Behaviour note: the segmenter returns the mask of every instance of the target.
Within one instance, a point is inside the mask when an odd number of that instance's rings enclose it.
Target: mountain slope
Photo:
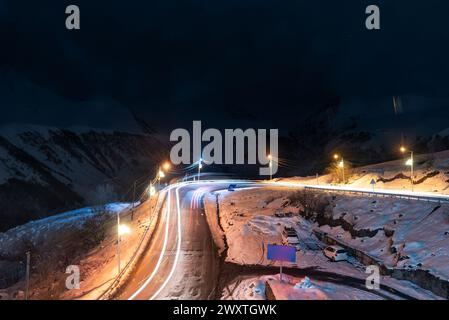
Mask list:
[[[155,165],[166,156],[168,148],[153,135],[97,130],[87,128],[67,129],[33,126],[12,125],[0,128],[0,204],[2,208],[0,212],[0,231],[25,222],[61,211],[75,208],[87,204],[101,204],[101,199],[118,200],[120,193],[126,193],[134,180],[143,176],[152,176]]]

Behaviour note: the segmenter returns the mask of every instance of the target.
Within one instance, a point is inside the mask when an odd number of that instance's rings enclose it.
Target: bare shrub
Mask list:
[[[103,211],[92,219],[88,219],[80,230],[78,236],[80,240],[80,249],[83,251],[87,251],[99,245],[105,238],[107,233],[108,227],[108,223],[109,217],[105,211]]]
[[[31,251],[31,274],[34,285],[45,287],[45,295],[39,290],[39,299],[51,299],[56,298],[63,292],[64,284],[63,280],[65,276],[65,269],[68,265],[77,264],[89,251],[97,246],[106,238],[107,232],[114,223],[107,212],[103,211],[87,219],[81,227],[68,231],[62,236],[52,240],[51,243],[46,243],[39,246],[34,246],[28,243],[24,244],[24,248]]]
[[[302,208],[302,215],[307,218],[312,218],[316,212],[317,213],[320,214],[324,212],[328,204],[328,201],[317,193],[304,189],[292,193],[287,197],[290,202],[290,204],[295,205],[300,205]]]
[[[331,176],[333,184],[334,183],[346,183],[350,180],[353,175],[352,171],[352,167],[350,163],[346,161],[344,163],[344,168],[339,167],[339,162],[332,162],[325,170],[325,172]],[[344,177],[344,182],[343,179],[343,175]]]

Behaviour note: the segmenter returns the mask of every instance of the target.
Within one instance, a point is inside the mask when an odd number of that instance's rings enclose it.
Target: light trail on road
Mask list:
[[[368,189],[326,185],[311,185],[288,181],[258,181],[236,180],[211,180],[180,182],[169,186],[160,192],[167,192],[165,210],[161,211],[161,218],[164,224],[159,229],[155,231],[157,240],[152,249],[148,249],[144,265],[140,269],[140,276],[126,291],[123,297],[129,300],[140,299],[153,300],[162,297],[170,296],[171,291],[184,280],[174,275],[181,265],[185,268],[185,259],[181,257],[183,253],[183,231],[186,238],[184,245],[191,245],[192,239],[188,236],[196,232],[190,227],[192,223],[183,224],[181,198],[185,200],[184,209],[189,210],[190,214],[195,211],[197,215],[193,215],[196,227],[204,218],[199,213],[201,199],[205,193],[220,190],[226,190],[230,184],[239,184],[239,188],[282,187],[299,189],[310,188],[324,191],[349,192],[368,194],[385,195],[414,198],[421,197],[430,201],[437,201],[434,199],[441,199],[449,201],[449,195],[418,192],[409,192],[402,190],[391,190],[373,191]],[[202,226],[201,233],[209,232],[207,227]],[[186,192],[180,195],[184,188],[187,188]]]
[[[128,300],[132,300],[144,290],[153,279],[157,273],[162,262],[163,257],[165,252],[168,241],[169,224],[170,212],[169,213],[170,203],[171,199],[170,192],[168,192],[167,199],[167,203],[168,203],[167,207],[165,211],[166,223],[165,232],[165,236],[162,250],[155,268],[149,277],[145,282]]]
[[[153,300],[164,289],[172,277],[175,270],[177,266],[181,250],[182,233],[181,232],[181,212],[179,194],[179,189],[182,187],[177,187],[175,190],[176,198],[176,202],[177,216],[178,220],[177,222],[178,226],[177,231],[178,231],[177,238],[177,246],[175,260],[172,267],[171,271],[162,285],[154,294],[149,300]],[[163,253],[161,253],[162,257]]]
[[[189,264],[193,252],[197,253],[202,252],[196,263],[204,266],[200,273],[201,277],[207,277],[212,274],[214,258],[207,258],[214,248],[203,245],[209,241],[201,241],[207,238],[210,231],[206,221],[201,211],[201,198],[207,193],[226,189],[232,184],[237,184],[239,189],[273,187],[300,189],[311,188],[325,192],[340,192],[359,193],[365,195],[385,195],[415,199],[419,197],[428,201],[449,200],[449,195],[418,192],[410,192],[403,190],[374,190],[344,186],[320,185],[304,184],[292,181],[255,181],[231,179],[231,180],[219,180],[185,181],[170,185],[162,191],[167,193],[165,207],[160,212],[161,225],[154,230],[154,239],[150,243],[141,264],[134,274],[130,284],[124,286],[122,298],[130,300],[151,300],[168,297],[177,297],[180,288],[190,288],[186,282],[189,278],[197,289],[196,276],[191,273],[191,266],[198,266],[198,264]],[[209,293],[213,291],[214,285],[213,280],[201,286],[201,293],[198,297],[209,297]]]
[[[215,183],[223,184],[223,181],[201,181],[197,182],[184,182],[175,184],[168,187],[163,191],[168,192],[165,213],[165,232],[163,246],[159,255],[157,263],[150,276],[145,281],[127,300],[133,300],[147,288],[157,275],[167,251],[167,247],[169,236],[170,217],[172,208],[171,195],[174,190],[175,193],[175,198],[177,222],[176,250],[175,259],[171,267],[170,273],[167,276],[162,284],[148,300],[154,300],[165,288],[173,276],[178,265],[181,251],[182,235],[182,217],[179,192],[181,188],[195,184],[203,185],[204,184],[217,184]],[[195,190],[194,195],[191,200],[190,208],[197,208],[199,200],[204,193],[209,191],[209,188],[200,187],[199,189]]]

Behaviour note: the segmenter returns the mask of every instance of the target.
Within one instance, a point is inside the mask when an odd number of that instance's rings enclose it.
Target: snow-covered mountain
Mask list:
[[[149,177],[153,174],[156,164],[167,155],[168,148],[155,135],[99,130],[88,128],[72,128],[66,129],[26,125],[10,125],[0,127],[0,207],[0,232],[11,227],[35,219],[85,205],[100,204],[105,197],[107,201],[121,200],[135,179]]]

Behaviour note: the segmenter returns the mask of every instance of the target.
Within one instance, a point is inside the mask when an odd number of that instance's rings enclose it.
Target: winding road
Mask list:
[[[166,202],[161,211],[158,224],[150,244],[141,260],[130,281],[120,290],[119,299],[137,300],[170,299],[176,298],[183,299],[214,299],[218,277],[219,265],[217,254],[201,204],[201,195],[206,192],[226,188],[230,184],[221,182],[217,183],[182,183],[171,186],[166,189]]]
[[[129,280],[120,290],[116,298],[126,300],[181,299],[214,299],[220,296],[216,291],[220,269],[219,260],[217,253],[202,206],[202,195],[213,191],[227,189],[230,183],[238,183],[240,187],[269,187],[269,186],[302,188],[309,187],[317,189],[317,186],[310,186],[293,183],[225,180],[217,181],[183,182],[172,185],[163,190],[166,194],[165,202],[159,214],[159,220],[146,250]],[[322,191],[350,191],[354,193],[365,193],[368,191],[357,189],[330,188],[321,186]],[[396,193],[388,191],[389,195],[404,197],[404,191]],[[420,199],[427,196],[420,193]],[[436,199],[433,193],[429,198]],[[349,281],[346,275],[344,280]],[[447,195],[440,198],[446,199]]]

